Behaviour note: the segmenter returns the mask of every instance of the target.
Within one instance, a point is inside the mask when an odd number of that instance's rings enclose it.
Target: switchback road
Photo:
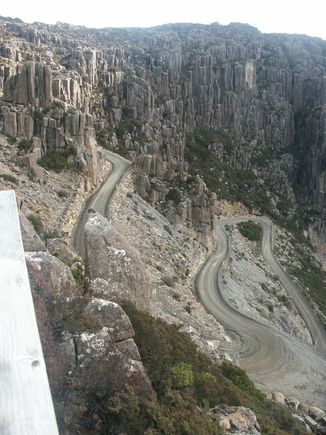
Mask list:
[[[207,260],[196,279],[196,286],[198,297],[208,311],[224,326],[227,331],[237,338],[234,342],[232,350],[238,352],[240,359],[240,365],[257,385],[264,390],[278,390],[289,396],[293,396],[299,399],[326,408],[326,345],[325,332],[316,317],[305,298],[274,257],[272,247],[272,224],[269,219],[262,217],[254,218],[234,218],[221,221],[217,221],[217,249]],[[228,254],[229,246],[224,226],[235,224],[249,219],[253,220],[261,225],[263,229],[262,252],[266,260],[285,288],[305,321],[313,339],[314,346],[310,346],[298,339],[249,318],[229,306],[224,300],[221,294],[220,289],[223,284],[221,274],[221,266]],[[84,245],[84,228],[87,218],[87,213],[90,208],[94,209],[104,216],[108,216],[108,209],[110,200],[117,185],[130,166],[130,162],[117,155],[108,152],[108,159],[112,164],[112,170],[108,178],[102,185],[87,201],[77,223],[73,239],[73,243],[78,253],[83,257],[85,252]]]
[[[122,157],[106,150],[106,154],[108,159],[112,165],[112,169],[108,177],[97,191],[93,193],[91,197],[86,202],[77,222],[73,236],[73,245],[80,256],[84,257],[85,253],[84,238],[84,230],[87,219],[88,211],[89,209],[93,209],[105,217],[108,217],[109,203],[118,183],[120,182],[124,175],[130,167],[131,163]]]
[[[305,297],[282,268],[273,255],[272,244],[272,223],[268,218],[262,217],[252,218],[234,218],[217,221],[216,229],[217,233],[217,249],[208,259],[197,276],[196,287],[198,297],[205,307],[234,337],[238,337],[238,345],[232,350],[238,352],[240,359],[240,365],[248,374],[254,382],[264,390],[278,390],[302,400],[317,404],[326,407],[326,339],[325,330],[318,320]],[[224,227],[248,220],[252,220],[261,225],[263,230],[262,249],[263,256],[278,277],[305,321],[314,342],[314,346],[310,346],[301,340],[281,332],[269,326],[260,323],[242,314],[227,304],[223,298],[220,289],[224,285],[221,275],[221,265],[228,255],[229,243]]]

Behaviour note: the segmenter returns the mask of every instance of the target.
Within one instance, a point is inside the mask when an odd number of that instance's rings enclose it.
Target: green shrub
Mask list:
[[[171,368],[171,372],[170,377],[168,382],[173,388],[177,388],[192,387],[193,385],[194,378],[192,370],[192,368],[189,364],[181,363]]]
[[[26,152],[27,152],[31,151],[33,147],[33,141],[27,138],[22,138],[18,145],[19,150]]]
[[[7,137],[7,141],[10,145],[14,145],[15,144],[17,140],[16,137]]]
[[[82,264],[77,262],[72,265],[71,270],[77,285],[81,288],[83,289],[85,285],[85,273]]]
[[[317,263],[315,259],[304,252],[298,243],[296,243],[296,251],[299,255],[300,262],[300,266],[294,266],[292,265],[288,267],[288,270],[292,276],[298,279],[302,283],[304,291],[317,303],[321,311],[326,315],[326,293],[325,289],[326,285],[326,273]]]
[[[170,189],[165,198],[167,201],[170,200],[177,204],[179,204],[181,201],[181,192],[177,189],[174,188]]]
[[[224,363],[219,367],[198,351],[194,343],[180,332],[176,328],[135,309],[132,305],[126,303],[123,307],[130,318],[135,330],[135,340],[140,352],[145,367],[158,396],[160,406],[170,405],[178,407],[180,413],[187,411],[192,420],[191,432],[173,432],[172,428],[170,433],[200,433],[200,422],[194,423],[197,419],[195,408],[199,405],[203,408],[208,406],[212,407],[222,403],[232,406],[243,406],[251,408],[257,416],[263,434],[298,435],[303,433],[286,408],[272,402],[265,397],[254,385],[243,370],[228,363]],[[175,416],[171,408],[163,408],[172,423]],[[171,385],[171,374],[175,382]],[[207,434],[214,433],[207,430]]]
[[[168,276],[166,275],[161,278],[163,283],[169,287],[173,287],[175,286],[176,278],[174,277]]]
[[[44,113],[42,109],[40,108],[35,108],[34,112],[33,113],[33,117],[34,123],[38,124],[43,121],[44,117]]]
[[[105,128],[102,129],[96,133],[96,140],[100,146],[107,147],[108,143],[108,136],[109,130]]]
[[[52,103],[51,107],[49,108],[54,109],[60,109],[64,110],[65,109],[65,105],[62,101],[56,100],[55,99]]]
[[[164,105],[166,102],[166,98],[162,95],[158,95],[155,99],[155,105],[157,106]]]
[[[238,228],[241,234],[249,240],[252,241],[261,241],[262,239],[262,234],[263,234],[261,225],[251,221],[245,221],[247,222],[242,222],[238,224]]]
[[[142,125],[140,121],[134,117],[133,110],[129,108],[125,107],[122,110],[122,117],[120,122],[117,128],[116,129],[116,134],[117,138],[121,140],[125,134],[130,133],[130,134],[134,133],[138,134],[140,133],[141,125]]]
[[[2,173],[1,175],[0,173],[0,177],[5,181],[12,182],[10,183],[18,184],[18,179],[14,176],[10,174]]]
[[[55,171],[56,172],[60,172],[64,170],[78,171],[78,167],[68,162],[68,157],[74,154],[72,150],[68,150],[66,151],[53,151],[47,154],[40,158],[37,162],[38,164],[46,169]]]
[[[263,214],[267,214],[272,217],[275,215],[270,199],[266,195],[266,189],[258,183],[257,177],[252,170],[234,169],[216,155],[213,151],[209,150],[209,145],[217,141],[219,134],[223,143],[226,154],[233,149],[233,142],[225,132],[217,130],[207,129],[196,129],[192,134],[188,134],[186,139],[185,156],[189,163],[190,180],[194,180],[197,174],[201,176],[206,184],[207,188],[216,193],[218,198],[241,202],[251,210],[256,209],[260,209]],[[183,187],[188,189],[192,187],[189,183]],[[226,135],[223,139],[223,134]]]
[[[59,190],[57,193],[57,195],[61,198],[67,198],[68,196],[68,192],[64,190]]]

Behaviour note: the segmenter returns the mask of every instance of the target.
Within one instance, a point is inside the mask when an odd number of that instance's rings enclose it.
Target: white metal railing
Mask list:
[[[46,370],[35,314],[25,260],[15,194],[15,191],[0,191],[0,198],[0,435],[58,435],[58,430]]]

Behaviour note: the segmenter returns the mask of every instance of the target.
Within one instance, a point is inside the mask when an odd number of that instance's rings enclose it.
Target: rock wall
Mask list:
[[[216,155],[236,171],[253,170],[289,200],[297,203],[315,217],[310,224],[310,235],[322,249],[325,238],[325,187],[326,41],[295,35],[265,35],[249,25],[232,24],[225,26],[214,24],[208,26],[185,24],[163,26],[151,29],[106,29],[92,30],[61,24],[50,26],[0,20],[3,41],[0,46],[0,93],[2,97],[0,127],[9,136],[41,137],[43,153],[73,145],[86,161],[93,152],[94,137],[103,145],[129,156],[138,170],[135,187],[142,197],[163,211],[170,191],[181,181],[187,182],[190,164],[185,157],[186,136],[198,126],[226,131],[232,139],[231,149],[220,143],[214,144]],[[182,203],[170,218],[208,231],[215,212],[214,205],[204,196],[198,201],[193,193],[185,192]],[[91,159],[90,163],[81,166],[96,179],[96,161]],[[271,178],[271,167],[278,169]]]
[[[86,269],[87,275],[89,279],[88,286],[88,290],[90,294],[116,302],[121,303],[125,301],[130,301],[138,308],[144,310],[148,308],[151,297],[151,290],[145,270],[137,253],[132,247],[128,245],[127,241],[114,227],[109,221],[97,213],[91,211],[85,227]]]
[[[69,263],[78,260],[71,252],[63,239],[57,239],[48,245],[56,248],[56,256],[51,255],[31,224],[21,212],[20,215],[21,228],[26,260],[43,351],[47,366],[60,433],[78,433],[92,395],[98,400],[106,395],[120,394],[128,386],[137,394],[149,399],[154,397],[152,386],[143,366],[138,350],[133,338],[135,333],[128,317],[119,304],[110,301],[87,295],[83,297],[83,290],[76,282],[72,273],[74,264],[69,267]]]

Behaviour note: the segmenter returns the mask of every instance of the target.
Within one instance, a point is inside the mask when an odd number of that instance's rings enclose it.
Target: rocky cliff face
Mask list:
[[[310,239],[322,250],[325,245],[325,161],[326,41],[301,36],[265,35],[248,25],[169,25],[151,29],[113,29],[91,30],[65,25],[48,26],[40,24],[28,25],[17,21],[1,19],[1,25],[0,61],[1,129],[7,136],[32,138],[36,157],[53,151],[73,149],[69,159],[81,168],[90,182],[95,184],[98,171],[94,140],[112,149],[116,149],[132,158],[137,169],[136,182],[138,194],[166,213],[173,222],[187,223],[204,232],[211,229],[213,217],[218,211],[215,200],[221,198],[220,187],[204,189],[202,182],[189,177],[193,164],[187,149],[189,138],[197,128],[212,129],[224,134],[207,143],[201,153],[211,152],[224,165],[224,169],[217,168],[218,174],[229,169],[238,173],[252,171],[271,193],[274,206],[287,202],[294,208],[291,219],[303,209],[309,212]],[[256,191],[252,186],[249,196]]]
[[[140,309],[145,310],[148,308],[151,297],[151,289],[149,285],[149,281],[143,266],[136,250],[129,246],[127,241],[115,228],[109,221],[97,213],[90,212],[89,218],[86,224],[85,229],[86,265],[86,271],[88,278],[88,291],[93,295],[121,303],[127,301],[131,302]]]
[[[51,255],[47,248],[23,213],[19,213],[26,260],[43,351],[47,366],[55,409],[61,433],[76,433],[84,426],[88,411],[93,402],[106,395],[120,394],[128,386],[137,394],[147,398],[154,398],[152,387],[144,368],[134,338],[135,332],[127,315],[119,305],[106,298],[102,299],[91,295],[84,295],[80,284],[72,274],[79,261],[62,239],[47,240],[47,245],[55,251],[56,255]],[[93,415],[91,419],[93,426],[88,430],[97,432]],[[93,394],[96,399],[92,399]]]

